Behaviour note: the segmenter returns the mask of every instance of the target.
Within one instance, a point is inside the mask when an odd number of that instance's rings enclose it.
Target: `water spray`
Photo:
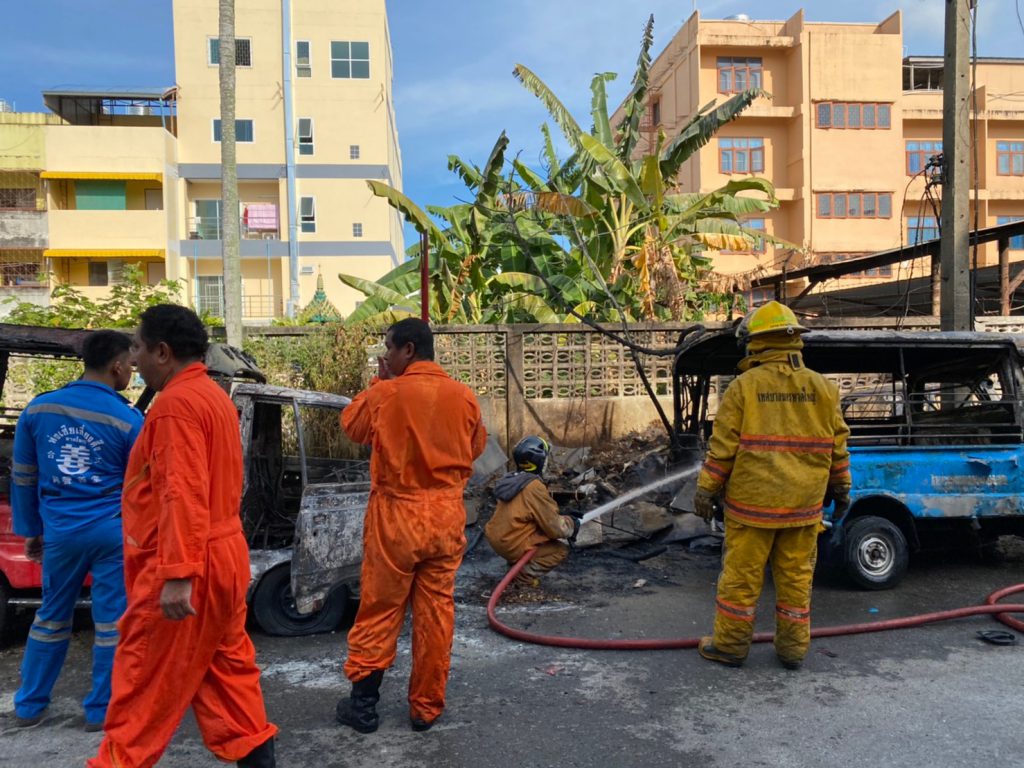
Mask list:
[[[586,513],[581,519],[581,524],[591,521],[620,506],[661,486],[690,477],[700,469],[701,463],[695,463],[685,469],[672,475],[661,478],[641,487],[630,491],[605,503]]]

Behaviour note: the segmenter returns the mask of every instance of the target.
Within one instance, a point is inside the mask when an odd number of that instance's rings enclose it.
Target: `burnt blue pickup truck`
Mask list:
[[[823,561],[842,570],[855,584],[868,589],[892,588],[905,576],[911,552],[925,549],[971,547],[984,551],[993,547],[1000,535],[1024,535],[1024,407],[1024,364],[1018,335],[990,333],[821,330],[805,335],[805,364],[839,384],[844,415],[852,433],[849,441],[853,482],[850,511],[841,519],[832,519],[830,507],[825,509],[825,521],[832,526],[819,543]],[[697,332],[684,336],[673,366],[675,430],[694,458],[700,458],[710,436],[719,395],[724,392],[743,355],[731,330]]]

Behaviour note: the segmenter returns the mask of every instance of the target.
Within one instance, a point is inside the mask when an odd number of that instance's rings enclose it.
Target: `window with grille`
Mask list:
[[[758,57],[720,57],[717,59],[718,93],[738,93],[750,88],[762,88],[762,59]]]
[[[0,251],[0,286],[7,287],[36,287],[47,284],[41,257],[38,252],[24,251]]]
[[[351,160],[356,160],[360,159],[360,145],[350,145],[349,150]]]
[[[817,193],[817,218],[890,218],[892,214],[892,193],[886,192],[833,192],[829,193]]]
[[[818,128],[845,129],[881,129],[886,130],[891,128],[891,104],[880,103],[818,102],[816,106],[816,123]]]
[[[313,122],[312,118],[299,118],[298,125],[298,146],[300,155],[314,155]]]
[[[201,315],[205,314],[220,317],[224,316],[223,276],[196,276],[196,312]]]
[[[764,139],[756,138],[721,138],[719,142],[720,172],[724,174],[758,172],[764,172]]]
[[[316,233],[315,199],[311,196],[300,198],[300,227],[302,232],[307,233]]]
[[[311,45],[309,41],[296,41],[296,77],[305,78],[311,77],[312,72],[311,63]]]
[[[998,141],[997,146],[997,174],[1002,175],[1011,175],[1020,176],[1024,175],[1024,142],[1006,141]]]
[[[366,79],[370,78],[369,43],[356,41],[331,41],[331,66],[332,78],[341,79]]]
[[[236,119],[235,123],[236,143],[252,143],[254,140],[254,121],[251,119]],[[221,119],[213,119],[213,141],[218,144],[221,140],[222,132]]]
[[[357,238],[361,238],[363,235],[363,227],[362,223],[353,223],[352,227],[353,237]]]
[[[942,141],[915,141],[906,141],[906,169],[907,175],[915,175],[923,171],[931,157],[942,153]]]
[[[0,209],[11,210],[36,210],[36,192],[34,188],[0,188]]]
[[[252,67],[251,44],[251,38],[235,38],[235,63],[236,67]],[[219,38],[208,38],[208,63],[211,65],[219,65],[220,60],[219,51]]]
[[[907,240],[911,245],[939,238],[940,232],[938,223],[936,217],[909,217],[907,227]]]

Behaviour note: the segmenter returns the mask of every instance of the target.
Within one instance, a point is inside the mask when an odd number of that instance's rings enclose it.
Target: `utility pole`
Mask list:
[[[235,0],[219,0],[219,74],[221,130],[221,166],[222,188],[221,219],[224,307],[227,344],[241,348],[242,342],[240,252],[240,225],[237,174],[236,142],[235,57]]]
[[[945,331],[966,331],[974,328],[974,308],[972,304],[969,262],[969,193],[970,189],[969,76],[970,0],[946,0],[943,88],[943,181],[941,210],[940,299],[940,328]]]

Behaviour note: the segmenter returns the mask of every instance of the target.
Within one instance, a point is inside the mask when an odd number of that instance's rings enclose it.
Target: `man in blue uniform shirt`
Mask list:
[[[95,627],[92,688],[84,700],[86,730],[101,730],[110,694],[111,666],[118,639],[117,622],[125,608],[121,518],[121,493],[129,454],[144,419],[117,391],[125,389],[132,375],[128,335],[112,331],[98,331],[87,336],[82,349],[84,376],[61,389],[35,397],[21,414],[16,428],[11,492],[14,532],[25,538],[26,557],[43,565],[42,603],[30,629],[21,670],[22,683],[14,698],[17,726],[26,727],[41,723],[69,647],[75,603],[87,574],[92,573],[92,611]]]

